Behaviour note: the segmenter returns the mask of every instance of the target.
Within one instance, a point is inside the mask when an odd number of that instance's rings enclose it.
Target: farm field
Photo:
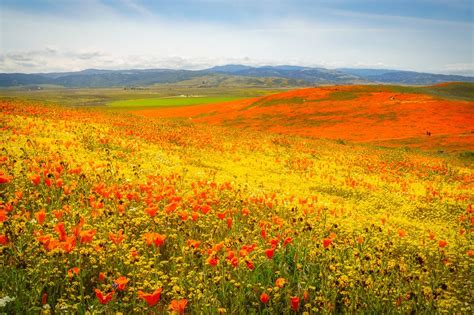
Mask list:
[[[121,109],[134,110],[148,108],[174,108],[184,106],[190,106],[206,104],[220,103],[233,101],[238,100],[243,98],[235,97],[217,97],[195,96],[191,96],[181,95],[183,96],[169,97],[156,98],[140,99],[136,99],[116,101],[108,103],[107,106],[114,109]]]
[[[396,87],[327,87],[318,89],[304,89],[263,97],[216,104],[137,111],[111,110],[104,107],[73,108],[15,99],[1,101],[0,208],[0,311],[7,313],[192,313],[269,314],[361,312],[380,313],[436,312],[473,313],[473,278],[474,170],[472,160],[472,136],[467,135],[473,101],[455,97],[436,99],[426,94],[393,92]],[[369,125],[366,113],[374,109],[379,117],[395,110],[420,129],[424,122],[441,121],[429,109],[440,101],[438,111],[450,105],[442,126],[448,145],[444,154],[432,149],[440,143],[412,145],[430,150],[421,150],[390,141],[391,147],[380,147],[381,138],[369,138],[369,131],[360,128],[358,114]],[[310,119],[319,119],[323,110],[342,118],[350,101],[361,111],[347,118],[347,131],[332,125],[318,134]],[[304,121],[302,102],[318,105],[316,113],[310,105]],[[393,137],[382,124],[375,124],[383,137]],[[311,133],[300,132],[295,125],[306,123]],[[330,127],[341,129],[337,136],[328,137]],[[411,135],[416,129],[397,130],[402,136]],[[263,115],[270,110],[276,117],[270,120]],[[433,139],[438,131],[430,125]],[[376,97],[383,105],[370,103]],[[283,125],[283,114],[291,124]],[[300,119],[292,123],[292,114]],[[272,120],[279,129],[271,129]]]
[[[5,88],[0,88],[0,100],[20,100],[30,102],[37,102],[64,106],[81,107],[107,107],[109,104],[122,101],[140,100],[140,102],[146,102],[150,99],[154,99],[171,98],[183,95],[191,97],[202,96],[210,98],[234,98],[236,99],[263,96],[287,90],[292,90],[291,86],[281,87],[272,85],[266,86],[248,86],[244,84],[237,83],[229,86],[219,87],[208,87],[199,85],[201,81],[197,82],[188,82],[184,81],[173,84],[157,84],[141,88],[69,88],[39,85],[40,86],[32,86]]]

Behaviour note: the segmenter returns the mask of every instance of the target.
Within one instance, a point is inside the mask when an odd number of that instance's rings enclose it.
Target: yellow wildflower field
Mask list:
[[[77,109],[14,101],[0,103],[1,152],[0,161],[0,312],[13,313],[194,313],[267,314],[365,312],[375,313],[422,312],[473,313],[473,281],[474,167],[457,157],[399,148],[385,148],[220,126],[200,125],[184,119],[156,119],[92,109]]]

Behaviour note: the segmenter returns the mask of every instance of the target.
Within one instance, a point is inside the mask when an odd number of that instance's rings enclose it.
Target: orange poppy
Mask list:
[[[399,229],[398,232],[399,237],[402,238],[406,236],[407,235],[406,231],[402,230],[404,229]]]
[[[37,221],[40,225],[43,225],[44,222],[46,217],[46,211],[43,209],[35,213],[35,217]]]
[[[109,238],[113,243],[117,245],[121,243],[124,239],[125,238],[123,234],[123,230],[118,230],[120,231],[116,234],[109,232]]]
[[[61,241],[65,241],[67,237],[67,234],[65,230],[64,222],[61,222],[57,224],[54,229],[59,235],[60,242]]]
[[[151,246],[153,244],[158,247],[163,245],[167,237],[164,235],[157,233],[145,233],[143,237],[144,237],[146,242],[148,246]]]
[[[14,177],[2,174],[0,174],[0,184],[4,184],[9,183],[12,179]]]
[[[92,240],[97,231],[94,230],[85,230],[80,232],[80,242],[83,243],[88,243],[92,242]]]
[[[31,182],[35,185],[39,185],[41,181],[41,179],[40,175],[34,175],[30,176],[30,178]]]
[[[76,267],[74,267],[68,270],[68,274],[69,278],[71,278],[75,275],[78,275],[80,271],[80,268]]]
[[[286,284],[286,279],[284,278],[278,278],[275,283],[276,287],[281,288]]]
[[[126,285],[129,281],[126,277],[122,276],[118,278],[114,281],[114,283],[117,287],[118,290],[124,290]]]
[[[105,296],[100,290],[96,289],[95,288],[95,292],[96,296],[101,304],[106,304],[110,302],[115,292],[116,291],[112,291],[108,293]]]
[[[147,304],[151,307],[152,307],[157,304],[160,300],[161,296],[162,288],[158,288],[152,293],[145,293],[142,291],[138,291],[138,295],[141,299],[145,300]]]
[[[308,302],[306,301],[309,301],[309,293],[306,289],[303,294],[304,300],[304,301]]]
[[[178,300],[172,300],[169,309],[170,307],[171,311],[179,314],[184,314],[186,306],[188,302],[186,299],[185,299]]]
[[[435,233],[431,231],[430,231],[429,235],[429,239],[432,240],[435,238]]]
[[[8,220],[8,212],[4,210],[0,210],[0,223],[4,222]]]

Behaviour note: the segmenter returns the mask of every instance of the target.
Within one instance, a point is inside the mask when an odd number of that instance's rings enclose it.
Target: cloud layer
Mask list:
[[[135,68],[171,68],[198,69],[226,63],[242,63],[252,65],[275,64],[288,64],[330,67],[377,67],[448,73],[474,74],[473,47],[474,24],[462,14],[467,8],[464,1],[434,1],[446,7],[446,13],[432,9],[430,15],[407,15],[399,8],[378,12],[378,6],[370,7],[371,0],[360,10],[348,10],[355,1],[300,1],[300,5],[286,1],[243,1],[232,3],[217,0],[190,2],[182,1],[164,2],[144,2],[128,0],[116,1],[88,1],[44,2],[32,0],[23,5],[5,0],[1,5],[0,72],[29,72],[71,71],[89,68],[118,69]],[[414,9],[422,1],[412,1]]]

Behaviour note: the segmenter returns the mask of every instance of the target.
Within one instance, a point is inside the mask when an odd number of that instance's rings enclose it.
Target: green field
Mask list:
[[[170,97],[154,98],[140,99],[122,100],[118,101],[110,102],[106,105],[112,108],[129,109],[143,109],[157,107],[170,107],[185,106],[215,103],[227,102],[242,99],[242,97],[209,97],[205,96],[201,97],[195,97],[180,96],[176,97]]]

